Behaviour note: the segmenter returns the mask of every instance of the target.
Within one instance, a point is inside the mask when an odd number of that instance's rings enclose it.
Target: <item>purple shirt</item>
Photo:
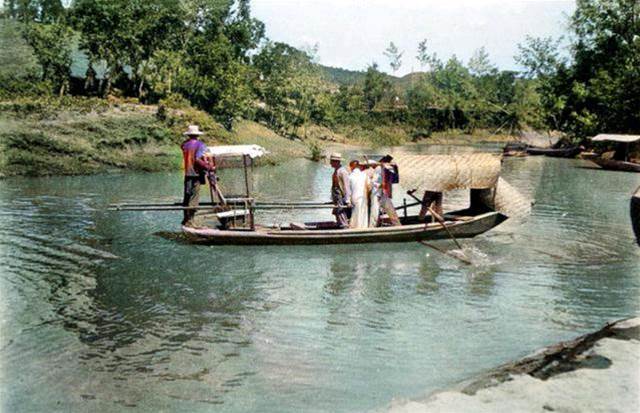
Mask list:
[[[197,139],[193,138],[184,142],[181,146],[183,156],[185,176],[197,176],[199,175],[196,169],[196,160],[204,156],[206,149],[206,145],[201,141]]]

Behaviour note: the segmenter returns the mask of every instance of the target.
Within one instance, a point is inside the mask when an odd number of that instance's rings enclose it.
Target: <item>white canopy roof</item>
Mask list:
[[[249,156],[251,159],[260,157],[268,153],[263,147],[253,144],[255,145],[236,145],[216,146],[212,146],[207,148],[206,154],[216,157],[234,157]]]
[[[611,141],[625,143],[630,143],[635,142],[640,140],[640,135],[633,135],[611,134],[600,134],[590,139],[593,141]]]

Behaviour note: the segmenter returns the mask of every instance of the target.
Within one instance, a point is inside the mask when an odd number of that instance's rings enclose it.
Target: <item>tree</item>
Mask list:
[[[157,0],[153,1],[135,0],[77,0],[74,4],[73,14],[75,26],[80,33],[80,48],[87,53],[91,64],[102,60],[107,66],[106,78],[107,82],[105,93],[109,93],[113,79],[123,74],[123,68],[128,66],[131,70],[132,77],[137,85],[136,90],[139,96],[142,91],[144,66],[154,53],[161,48],[179,48],[180,35],[184,28],[185,15],[179,0]]]
[[[429,53],[428,44],[427,46],[428,39],[423,39],[418,46],[418,52],[415,58],[419,61],[421,68],[427,67],[431,70],[435,70],[441,68],[442,64],[438,58],[436,53]]]
[[[475,51],[469,61],[468,66],[470,73],[476,76],[485,76],[497,73],[497,68],[490,62],[489,55],[483,46]]]
[[[71,55],[73,36],[72,30],[68,27],[59,23],[51,24],[30,23],[26,26],[23,33],[24,38],[32,48],[42,70],[42,79],[52,83],[61,96],[63,95],[71,72]]]
[[[519,53],[515,58],[516,62],[526,69],[525,74],[528,78],[541,77],[550,77],[555,75],[560,67],[564,64],[564,60],[560,58],[558,49],[561,39],[554,40],[552,37],[540,38],[535,38],[530,36],[526,36],[524,44],[518,44]]]
[[[383,98],[389,91],[391,87],[391,84],[386,75],[379,71],[377,63],[373,62],[366,70],[363,88],[363,92],[366,108],[370,113],[374,108]]]
[[[259,81],[257,81],[257,96],[267,104],[268,122],[275,128],[285,134],[292,135],[296,128],[303,125],[314,115],[317,121],[320,117],[319,112],[319,102],[327,88],[322,78],[317,65],[313,64],[311,56],[303,51],[282,43],[274,43],[268,42],[254,58],[253,63],[259,74]]]
[[[390,67],[391,67],[394,74],[399,70],[402,65],[402,57],[405,51],[400,51],[394,43],[390,42],[389,46],[385,50],[384,54],[389,60]]]

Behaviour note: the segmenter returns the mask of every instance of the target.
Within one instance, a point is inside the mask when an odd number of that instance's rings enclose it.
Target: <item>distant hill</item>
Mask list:
[[[341,85],[352,85],[364,81],[365,75],[365,71],[357,71],[321,65],[318,65],[320,68],[326,80]],[[414,72],[401,77],[398,77],[386,74],[387,79],[397,88],[401,90],[406,90],[415,82],[419,80],[423,73],[424,72]]]
[[[365,72],[363,71],[357,71],[321,65],[318,65],[325,79],[331,82],[341,85],[352,85],[364,80]]]

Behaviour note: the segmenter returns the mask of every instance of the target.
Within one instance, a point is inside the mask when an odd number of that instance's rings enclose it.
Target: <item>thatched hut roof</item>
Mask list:
[[[501,166],[501,156],[485,153],[471,153],[456,155],[429,155],[395,154],[394,159],[397,163],[400,170],[400,184],[407,189],[418,189],[439,192],[443,192],[456,189],[483,189],[495,187],[499,178]]]

